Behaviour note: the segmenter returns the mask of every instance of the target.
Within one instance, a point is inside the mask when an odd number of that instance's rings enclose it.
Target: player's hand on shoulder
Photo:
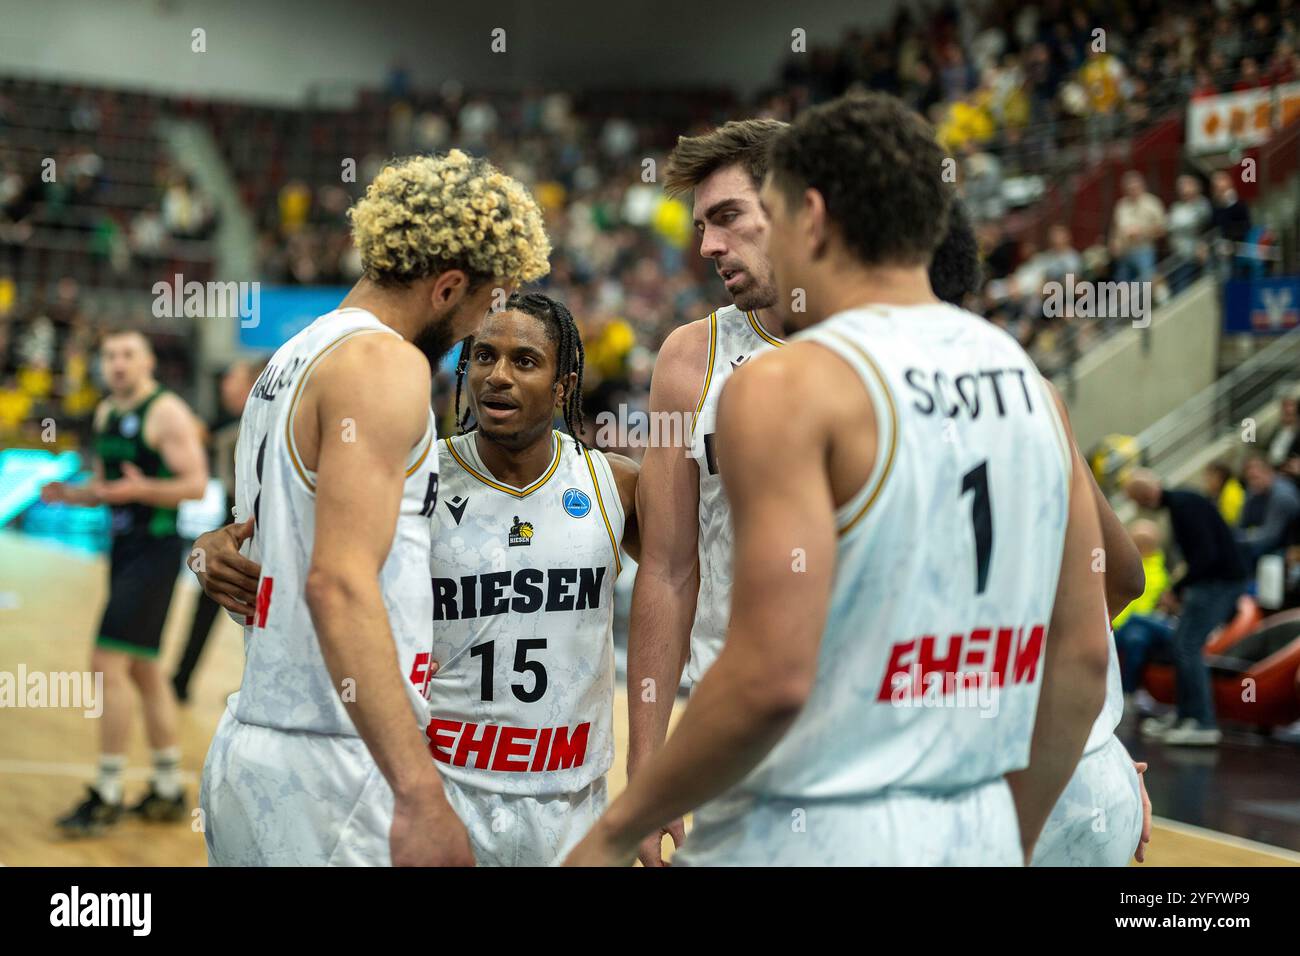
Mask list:
[[[252,535],[254,522],[251,518],[245,522],[231,524],[199,536],[195,542],[187,564],[196,576],[205,594],[221,607],[235,614],[252,615],[255,610],[256,594],[261,571],[261,566],[240,553],[240,546]]]

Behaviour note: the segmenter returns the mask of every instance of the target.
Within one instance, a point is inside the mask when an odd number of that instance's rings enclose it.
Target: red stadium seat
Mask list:
[[[1260,621],[1260,610],[1252,599],[1242,598],[1235,618],[1212,635],[1205,648],[1205,659],[1210,672],[1217,717],[1221,719],[1249,724],[1265,729],[1288,724],[1300,719],[1300,610],[1287,611]],[[1144,685],[1155,699],[1164,703],[1174,703],[1174,667],[1170,661],[1153,661],[1145,670]]]
[[[1251,595],[1243,595],[1238,599],[1236,613],[1232,619],[1213,632],[1205,644],[1205,655],[1219,654],[1255,629],[1263,619],[1263,612]],[[1143,684],[1154,699],[1162,703],[1170,704],[1175,703],[1174,668],[1169,651],[1157,651],[1152,656],[1143,673]]]

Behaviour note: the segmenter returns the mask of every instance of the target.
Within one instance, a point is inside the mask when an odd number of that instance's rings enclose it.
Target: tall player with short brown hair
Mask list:
[[[684,854],[695,863],[1022,863],[1077,761],[1103,696],[1107,659],[1102,584],[1086,570],[1100,535],[1092,494],[1058,408],[1022,349],[981,319],[937,301],[925,270],[946,229],[951,197],[938,175],[943,156],[926,124],[891,97],[847,97],[807,112],[776,142],[761,198],[772,222],[769,249],[781,295],[803,289],[807,314],[790,313],[800,340],[739,370],[720,404],[717,454],[735,516],[735,589],[722,653],[695,690],[677,730],[570,857],[572,863],[628,861],[648,832],[707,800]],[[975,676],[993,693],[994,714],[945,703],[961,675]],[[916,224],[903,232],[873,228],[874,217]],[[1024,566],[1051,571],[1026,577]]]

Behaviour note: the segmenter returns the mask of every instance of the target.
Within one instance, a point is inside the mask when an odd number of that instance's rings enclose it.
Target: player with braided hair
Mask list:
[[[440,667],[430,682],[430,748],[441,769],[448,798],[466,826],[479,865],[547,865],[561,858],[601,813],[606,801],[605,775],[613,760],[613,584],[621,568],[620,545],[636,558],[640,554],[634,503],[638,466],[628,458],[587,448],[582,439],[581,388],[584,350],[576,324],[564,304],[539,293],[514,294],[502,310],[489,314],[462,348],[457,377],[457,418],[463,431],[441,442],[440,502],[433,516],[434,658]],[[556,414],[564,419],[567,435],[552,427]],[[462,415],[460,394],[469,404]]]
[[[516,293],[508,298],[505,309],[522,312],[542,320],[545,324],[548,339],[557,347],[556,383],[572,374],[577,374],[575,387],[569,390],[562,408],[562,416],[569,434],[580,444],[585,444],[580,437],[583,431],[582,396],[585,352],[577,326],[570,312],[564,304],[541,293]],[[456,369],[455,413],[459,434],[465,434],[468,411],[461,412],[461,395],[474,340],[471,335],[463,341]]]

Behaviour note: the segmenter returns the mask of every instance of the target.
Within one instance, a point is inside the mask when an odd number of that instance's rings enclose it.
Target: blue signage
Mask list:
[[[1280,334],[1300,326],[1300,275],[1243,280],[1230,280],[1225,284],[1224,301],[1224,332],[1231,333]]]

